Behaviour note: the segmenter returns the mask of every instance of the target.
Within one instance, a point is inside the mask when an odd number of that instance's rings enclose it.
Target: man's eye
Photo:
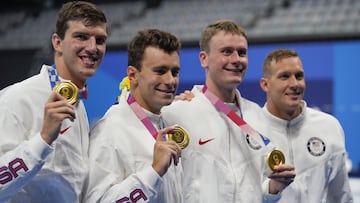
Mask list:
[[[280,75],[279,78],[284,79],[286,79],[290,76],[286,75]]]
[[[85,35],[76,35],[75,38],[82,40],[86,40],[88,37]]]
[[[245,49],[240,49],[237,51],[239,56],[246,56],[247,54],[247,50]]]
[[[300,74],[296,75],[296,77],[299,81],[300,80],[304,79],[304,75],[303,74]]]
[[[175,77],[179,75],[179,70],[172,70],[172,76]]]
[[[234,50],[229,49],[225,49],[221,52],[225,55],[231,55],[233,51]]]
[[[106,40],[106,38],[97,38],[96,40],[96,44],[101,44],[99,45],[105,44]]]
[[[160,75],[167,73],[166,72],[166,70],[164,69],[159,69],[154,72],[156,72]]]

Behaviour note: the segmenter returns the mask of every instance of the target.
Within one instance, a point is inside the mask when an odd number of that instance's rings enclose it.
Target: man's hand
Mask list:
[[[173,161],[176,166],[179,162],[179,158],[181,157],[181,150],[179,146],[173,141],[165,141],[164,136],[165,135],[175,129],[173,128],[175,127],[166,127],[168,128],[161,129],[158,133],[158,135],[155,143],[154,146],[153,161],[152,166],[157,173],[161,176],[162,176],[166,173],[169,166],[170,166],[172,161]]]
[[[175,96],[174,101],[183,100],[190,101],[194,98],[194,94],[190,91],[189,90],[185,90],[182,94],[181,92],[180,94]]]
[[[271,179],[269,183],[269,193],[272,194],[276,194],[280,192],[293,182],[296,175],[295,171],[294,166],[290,165],[284,165],[279,165],[277,168],[276,166],[275,170],[267,177]]]
[[[52,92],[48,99],[49,100],[45,103],[44,114],[44,119],[42,129],[40,133],[40,134],[44,141],[50,145],[51,145],[54,140],[56,140],[59,134],[60,128],[63,120],[66,119],[70,119],[72,122],[75,118],[75,111],[73,106],[64,98],[58,93],[56,92]]]

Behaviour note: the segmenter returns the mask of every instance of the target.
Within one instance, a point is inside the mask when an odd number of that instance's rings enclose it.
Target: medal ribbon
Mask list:
[[[48,68],[48,72],[51,88],[52,90],[60,80],[56,70],[55,64],[54,64],[50,67],[52,68]]]
[[[60,80],[60,79],[57,73],[55,64],[54,64],[50,67],[52,68],[48,68],[48,72],[51,88],[52,90]],[[85,101],[88,97],[87,90],[87,85],[85,91],[82,91],[80,95],[80,99],[85,99]]]
[[[158,131],[154,126],[150,119],[149,118],[145,113],[138,103],[136,101],[134,97],[130,94],[127,100],[127,102],[136,115],[139,119],[144,125],[154,138],[155,140],[157,137]]]
[[[255,130],[240,117],[237,113],[230,109],[227,105],[211,92],[208,89],[206,85],[204,85],[202,89],[202,92],[217,109],[222,112],[237,125],[247,134],[251,136],[255,136],[259,135],[262,139],[265,145],[265,146],[269,144],[270,140],[264,136],[263,136]]]

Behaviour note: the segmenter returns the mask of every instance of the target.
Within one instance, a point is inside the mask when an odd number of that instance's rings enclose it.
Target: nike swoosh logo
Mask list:
[[[58,133],[63,134],[72,126],[70,126],[62,130],[60,130],[60,132]]]
[[[206,140],[201,140],[201,137],[198,142],[199,145],[203,145],[213,140],[214,140],[214,138]]]

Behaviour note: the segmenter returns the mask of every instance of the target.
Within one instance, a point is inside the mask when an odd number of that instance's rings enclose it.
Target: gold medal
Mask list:
[[[66,81],[62,81],[57,83],[53,90],[57,92],[66,99],[71,104],[77,103],[76,102],[78,98],[78,89],[74,83]]]
[[[167,134],[167,140],[172,140],[176,142],[182,150],[188,146],[190,139],[189,141],[189,136],[186,130],[183,128],[179,126],[175,126],[175,129],[169,134]]]
[[[285,164],[285,156],[282,151],[281,151],[277,149],[273,149],[268,155],[266,159],[266,161],[269,167],[272,171],[274,171],[276,166],[278,166],[282,164]]]

